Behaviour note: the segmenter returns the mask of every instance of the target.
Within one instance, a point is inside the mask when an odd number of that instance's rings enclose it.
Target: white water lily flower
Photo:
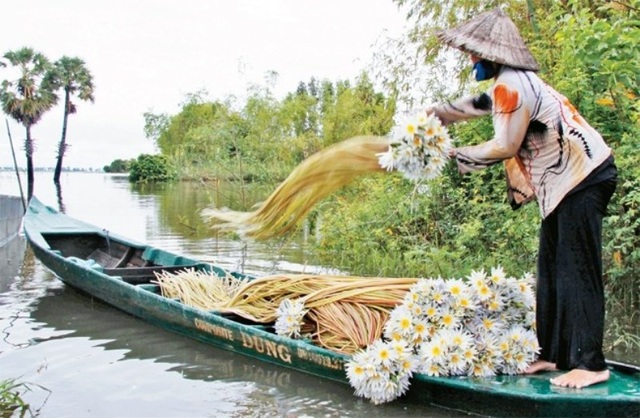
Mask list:
[[[388,344],[380,340],[378,340],[370,346],[373,357],[374,364],[377,366],[383,366],[383,368],[389,368],[390,366],[398,357],[397,351]]]
[[[434,302],[427,302],[423,307],[423,311],[425,315],[427,320],[432,323],[437,323],[441,317],[442,309]]]
[[[424,295],[428,294],[431,290],[433,283],[432,281],[425,279],[420,279],[411,287],[410,292],[415,293],[419,295]]]
[[[300,300],[292,301],[289,299],[284,299],[280,304],[276,312],[277,316],[274,328],[278,335],[286,336],[292,338],[298,338],[301,336],[300,331],[303,324],[304,315],[308,312],[304,308],[304,303]]]
[[[457,350],[448,353],[447,356],[446,361],[448,365],[448,370],[450,375],[463,375],[467,374],[469,363],[465,360],[464,353]]]
[[[349,381],[352,386],[359,386],[365,381],[366,377],[366,373],[364,365],[358,362],[354,361],[352,360],[348,362],[345,366],[346,371],[347,375]]]
[[[430,335],[430,326],[426,320],[422,319],[417,319],[414,325],[413,336],[412,341],[420,342],[426,340]]]
[[[403,339],[398,340],[389,341],[388,345],[391,350],[394,351],[396,357],[395,358],[399,360],[403,360],[411,356],[411,348],[408,342]]]
[[[391,312],[389,319],[385,325],[385,336],[389,337],[394,334],[398,334],[406,339],[410,339],[413,331],[413,323],[414,319],[411,310],[402,304]]]
[[[468,279],[472,286],[477,289],[477,288],[481,287],[486,284],[487,276],[484,270],[476,271],[474,269],[468,277]]]
[[[446,288],[449,293],[455,298],[461,297],[468,292],[467,285],[463,280],[459,279],[451,279],[446,281]]]
[[[471,296],[467,295],[463,295],[454,299],[451,307],[460,315],[469,315],[469,313],[477,308],[475,301]]]
[[[387,152],[375,154],[378,158],[379,163],[382,168],[388,171],[393,171],[396,167],[397,155],[396,157],[394,148],[390,147]]]
[[[446,343],[445,345],[441,339],[435,339],[430,342],[424,344],[423,346],[422,355],[423,359],[427,359],[431,362],[439,363],[443,362],[446,358]]]
[[[489,286],[485,284],[476,288],[476,292],[475,295],[478,299],[479,300],[483,302],[487,302],[493,295],[493,293]]]
[[[490,279],[494,284],[499,285],[503,283],[506,279],[506,276],[501,266],[497,266],[497,267],[492,268],[491,272]]]
[[[440,318],[440,326],[445,329],[452,330],[459,326],[461,319],[456,314],[455,310],[446,309],[442,314]]]

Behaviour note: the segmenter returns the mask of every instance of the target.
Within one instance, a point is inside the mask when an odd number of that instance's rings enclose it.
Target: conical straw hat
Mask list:
[[[515,25],[500,8],[483,13],[452,29],[441,31],[436,34],[439,40],[449,45],[487,60],[517,68],[535,71],[539,71],[539,66],[526,46]]]

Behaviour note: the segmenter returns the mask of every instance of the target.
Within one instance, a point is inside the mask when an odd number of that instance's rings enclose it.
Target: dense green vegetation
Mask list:
[[[129,172],[131,165],[135,160],[127,160],[117,159],[113,161],[107,166],[103,166],[103,171],[107,173],[125,173]]]
[[[181,177],[203,179],[211,177],[246,181],[280,181],[302,160],[321,149],[349,137],[361,134],[386,134],[391,127],[395,106],[394,100],[376,91],[368,76],[364,73],[353,86],[347,81],[329,82],[312,79],[308,82],[301,82],[296,91],[279,100],[274,97],[268,88],[256,88],[248,92],[245,104],[238,106],[229,100],[206,102],[202,93],[193,94],[183,103],[181,112],[175,115],[145,113],[145,130],[147,137],[155,141],[162,153],[173,161]]]
[[[375,64],[352,85],[345,81],[336,82],[311,80],[280,101],[274,98],[268,88],[252,90],[242,105],[228,101],[205,101],[201,94],[191,95],[178,115],[146,115],[146,133],[178,168],[180,177],[276,182],[282,180],[302,159],[333,143],[358,134],[386,134],[392,126],[392,115],[401,110],[422,107],[488,86],[470,82],[468,58],[437,43],[432,33],[439,28],[449,27],[482,11],[500,5],[513,19],[541,65],[541,77],[567,97],[614,148],[620,179],[605,225],[605,276],[609,312],[627,312],[608,325],[608,347],[640,346],[637,329],[640,300],[640,156],[640,106],[638,84],[640,72],[639,0],[607,1],[568,0],[564,1],[395,0],[406,12],[410,28],[405,37],[380,44]],[[440,276],[464,276],[472,270],[501,265],[512,275],[535,270],[539,213],[535,203],[513,211],[506,202],[505,179],[500,166],[462,177],[451,164],[442,178],[417,187],[392,174],[367,177],[321,203],[308,218],[317,233],[319,261],[356,274],[411,277]],[[450,131],[457,145],[474,144],[492,138],[491,117],[455,125]]]

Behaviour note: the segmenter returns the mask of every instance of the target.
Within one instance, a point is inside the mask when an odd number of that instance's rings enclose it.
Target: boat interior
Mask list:
[[[236,277],[244,277],[241,273],[229,273],[201,263],[195,263],[190,259],[170,254],[157,249],[145,246],[134,246],[98,233],[42,233],[43,237],[49,245],[51,250],[66,258],[78,259],[92,264],[91,266],[99,265],[100,271],[112,277],[120,279],[141,289],[156,294],[162,294],[156,276],[165,272],[174,273],[187,269],[204,270],[211,270],[219,274],[230,274]],[[209,311],[220,316],[252,327],[274,332],[272,324],[260,324],[233,313]]]
[[[164,272],[174,272],[190,268],[198,269],[198,264],[166,264],[158,263],[150,256],[148,248],[144,246],[136,247],[96,233],[78,234],[62,234],[51,233],[42,235],[52,250],[66,258],[76,258],[81,260],[92,261],[102,267],[102,272],[111,276],[118,276],[124,281],[131,284],[149,284],[156,278],[156,274],[160,274]]]

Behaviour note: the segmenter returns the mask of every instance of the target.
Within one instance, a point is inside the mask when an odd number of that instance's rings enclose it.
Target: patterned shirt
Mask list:
[[[545,83],[533,72],[503,66],[494,84],[489,91],[478,96],[471,96],[434,108],[435,114],[446,124],[483,115],[492,114],[495,135],[493,139],[478,145],[457,148],[456,159],[460,173],[471,172],[503,161],[507,176],[507,189],[510,202],[515,208],[536,198],[543,218],[553,211],[565,196],[611,155],[611,151],[597,131],[588,124],[566,98]]]

